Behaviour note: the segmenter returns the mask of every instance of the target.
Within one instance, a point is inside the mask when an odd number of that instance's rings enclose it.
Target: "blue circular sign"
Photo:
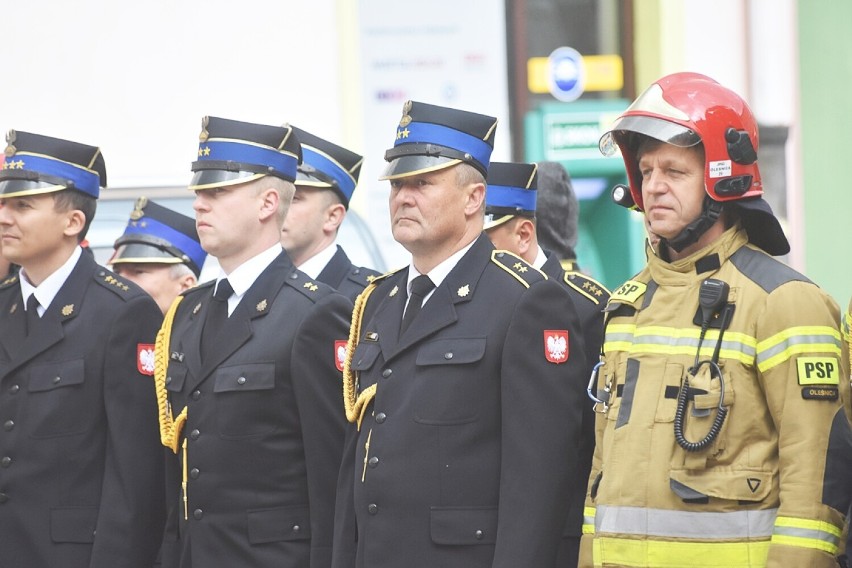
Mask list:
[[[554,50],[549,57],[549,85],[551,94],[560,101],[569,102],[576,100],[584,92],[585,78],[585,69],[582,56],[577,50],[569,47],[561,47]]]

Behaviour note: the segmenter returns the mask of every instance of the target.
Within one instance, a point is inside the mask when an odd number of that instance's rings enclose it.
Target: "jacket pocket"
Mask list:
[[[94,542],[98,513],[98,509],[94,507],[74,507],[72,508],[55,508],[50,510],[50,533],[52,541],[56,543],[90,543]]]
[[[173,364],[168,367],[165,383],[166,389],[170,392],[178,393],[182,391],[185,381],[187,373],[186,367],[182,365]]]
[[[99,387],[98,382],[86,383],[84,359],[80,358],[71,361],[53,362],[33,366],[30,370],[27,386],[27,419],[30,436],[37,438],[76,435],[90,430],[101,415],[92,409],[88,399],[100,396],[96,391]]]
[[[364,371],[372,368],[381,350],[377,342],[373,341],[362,341],[356,348],[355,352],[352,359],[351,368],[354,371]]]
[[[486,350],[486,338],[460,338],[435,340],[424,344],[418,350],[415,361],[415,422],[431,425],[451,425],[468,423],[478,420],[480,407],[484,405],[499,404],[499,400],[483,400],[487,393],[498,391],[485,386],[488,381],[496,381],[500,378],[470,371],[473,367],[482,361]]]
[[[280,400],[274,395],[275,381],[275,363],[247,363],[218,368],[213,374],[214,394],[216,402],[216,419],[220,436],[224,438],[244,438],[267,434],[275,430],[280,422]]]
[[[311,536],[309,507],[304,506],[284,507],[247,511],[247,530],[249,542],[255,544],[284,541],[308,540]]]
[[[672,489],[683,498],[693,498],[705,496],[734,501],[757,502],[763,501],[769,494],[772,489],[773,472],[761,470],[734,470],[717,468],[702,470],[673,469],[670,474]],[[696,495],[682,495],[681,493],[689,494],[689,490],[696,492]]]
[[[493,507],[432,507],[430,515],[430,530],[433,543],[444,545],[479,545],[488,544],[492,545],[496,542],[497,530],[497,508]]]

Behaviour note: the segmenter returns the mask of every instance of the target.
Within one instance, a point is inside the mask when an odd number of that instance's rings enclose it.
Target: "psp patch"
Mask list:
[[[610,302],[632,304],[642,297],[647,289],[647,285],[638,281],[629,280],[613,292],[610,298]]]
[[[568,340],[569,338],[567,330],[544,330],[544,348],[546,360],[552,363],[558,364],[566,362],[569,356],[569,345]]]
[[[154,344],[141,344],[137,344],[137,369],[139,373],[144,375],[153,376],[155,367]]]
[[[798,383],[803,386],[808,385],[839,385],[840,373],[839,361],[834,357],[797,357],[797,365]]]
[[[335,357],[335,363],[338,370],[342,372],[344,367],[346,352],[347,340],[336,340],[334,345]]]

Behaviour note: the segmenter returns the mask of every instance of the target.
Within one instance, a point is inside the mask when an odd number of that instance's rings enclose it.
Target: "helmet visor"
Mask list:
[[[609,131],[602,136],[599,142],[599,150],[608,157],[614,154],[618,143],[626,143],[631,146],[630,142],[631,134],[639,134],[670,144],[681,147],[691,147],[701,143],[701,138],[694,130],[673,122],[654,117],[638,115],[629,115],[618,118]]]

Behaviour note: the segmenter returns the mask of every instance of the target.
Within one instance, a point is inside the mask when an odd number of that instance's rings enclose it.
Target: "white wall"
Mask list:
[[[194,160],[202,116],[209,115],[270,124],[289,122],[333,140],[341,135],[336,30],[334,0],[146,0],[138,2],[107,0],[27,0],[4,9],[3,53],[0,57],[6,71],[0,102],[0,130],[19,129],[100,146],[105,156],[110,187],[185,185],[190,177],[190,163]]]

